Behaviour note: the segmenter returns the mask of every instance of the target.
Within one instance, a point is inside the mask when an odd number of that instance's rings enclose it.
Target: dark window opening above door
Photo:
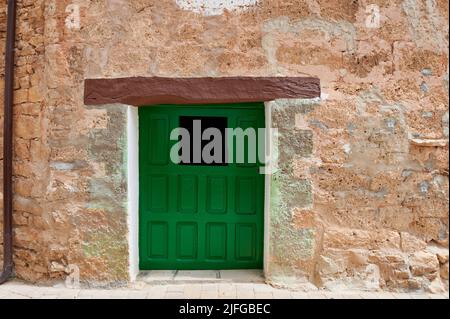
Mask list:
[[[226,130],[228,123],[227,117],[195,116],[179,116],[179,127],[187,130],[190,136],[189,145],[182,145],[179,155],[182,156],[181,152],[187,148],[189,151],[189,161],[182,157],[180,165],[211,166],[228,166]],[[204,151],[205,151],[213,157],[209,160],[204,156],[202,156]],[[221,133],[215,135],[207,134],[212,132]],[[217,129],[212,131],[211,132],[210,128]],[[180,136],[180,141],[183,142],[183,140]],[[213,149],[210,147],[214,145]]]

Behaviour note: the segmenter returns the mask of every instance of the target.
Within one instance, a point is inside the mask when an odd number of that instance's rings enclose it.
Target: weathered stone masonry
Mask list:
[[[85,106],[83,102],[84,79],[141,76],[190,77],[248,76],[311,76],[320,78],[323,92],[321,100],[282,100],[269,103],[273,125],[279,129],[280,170],[271,177],[270,248],[268,280],[276,284],[293,286],[307,282],[333,289],[352,287],[367,289],[424,289],[436,291],[448,288],[448,2],[439,0],[307,1],[243,1],[246,5],[237,9],[210,8],[206,11],[189,6],[186,1],[120,0],[89,1],[85,0],[19,0],[15,93],[14,186],[15,260],[17,276],[32,282],[65,278],[68,264],[79,265],[84,282],[119,284],[128,281],[127,168],[126,109],[121,105]],[[380,7],[380,28],[368,28],[366,7],[372,3]],[[5,5],[0,3],[0,32],[3,43],[5,36]]]

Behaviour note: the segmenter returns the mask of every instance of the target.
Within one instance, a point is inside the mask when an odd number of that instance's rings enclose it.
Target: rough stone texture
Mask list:
[[[283,98],[311,98],[320,97],[320,82],[319,78],[295,77],[225,77],[213,78],[209,77],[197,78],[188,78],[136,77],[134,78],[106,79],[89,79],[85,81],[84,101],[86,105],[99,105],[111,103],[117,103],[140,106],[163,104],[208,104],[231,103],[270,101]]]
[[[417,289],[433,291],[448,289],[448,144],[441,141],[448,139],[448,1],[417,0],[329,1],[321,0],[259,1],[240,10],[219,8],[211,14],[180,5],[176,1],[136,0],[71,1],[65,0],[19,0],[15,98],[14,181],[15,259],[17,276],[34,282],[63,278],[69,264],[79,264],[82,279],[89,282],[119,283],[128,279],[125,166],[125,113],[119,106],[88,108],[83,103],[84,79],[144,76],[184,77],[255,76],[308,76],[320,78],[323,92],[321,101],[278,101],[271,104],[274,126],[280,129],[280,170],[272,176],[271,236],[268,279],[273,283],[314,285],[337,289],[352,287],[364,289]],[[370,4],[380,5],[380,28],[368,28],[366,7]],[[0,3],[0,38],[5,39],[5,5]],[[80,29],[72,12],[75,4],[79,6]],[[3,45],[0,61],[3,66]]]

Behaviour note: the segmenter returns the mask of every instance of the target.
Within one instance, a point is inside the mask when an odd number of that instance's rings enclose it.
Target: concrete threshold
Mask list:
[[[154,270],[150,271],[141,271],[137,277],[137,281],[144,282],[148,284],[158,285],[165,284],[212,283],[264,283],[264,278],[262,270]]]

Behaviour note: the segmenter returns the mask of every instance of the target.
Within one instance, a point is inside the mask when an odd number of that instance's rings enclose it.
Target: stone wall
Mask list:
[[[323,97],[316,101],[275,101],[271,105],[274,127],[279,128],[280,170],[272,176],[271,240],[268,279],[276,284],[292,284],[303,279],[318,286],[339,289],[343,287],[440,290],[448,288],[448,2],[441,0],[280,0],[238,1],[237,8],[228,1],[204,1],[207,6],[197,7],[196,2],[168,0],[19,0],[15,95],[15,135],[14,182],[15,259],[17,276],[34,282],[63,278],[69,264],[78,264],[84,281],[118,283],[128,280],[128,259],[126,195],[126,111],[118,106],[86,107],[83,103],[83,79],[128,76],[315,76],[321,78]],[[0,38],[5,39],[5,2],[0,7]],[[380,11],[380,21],[371,11]]]

